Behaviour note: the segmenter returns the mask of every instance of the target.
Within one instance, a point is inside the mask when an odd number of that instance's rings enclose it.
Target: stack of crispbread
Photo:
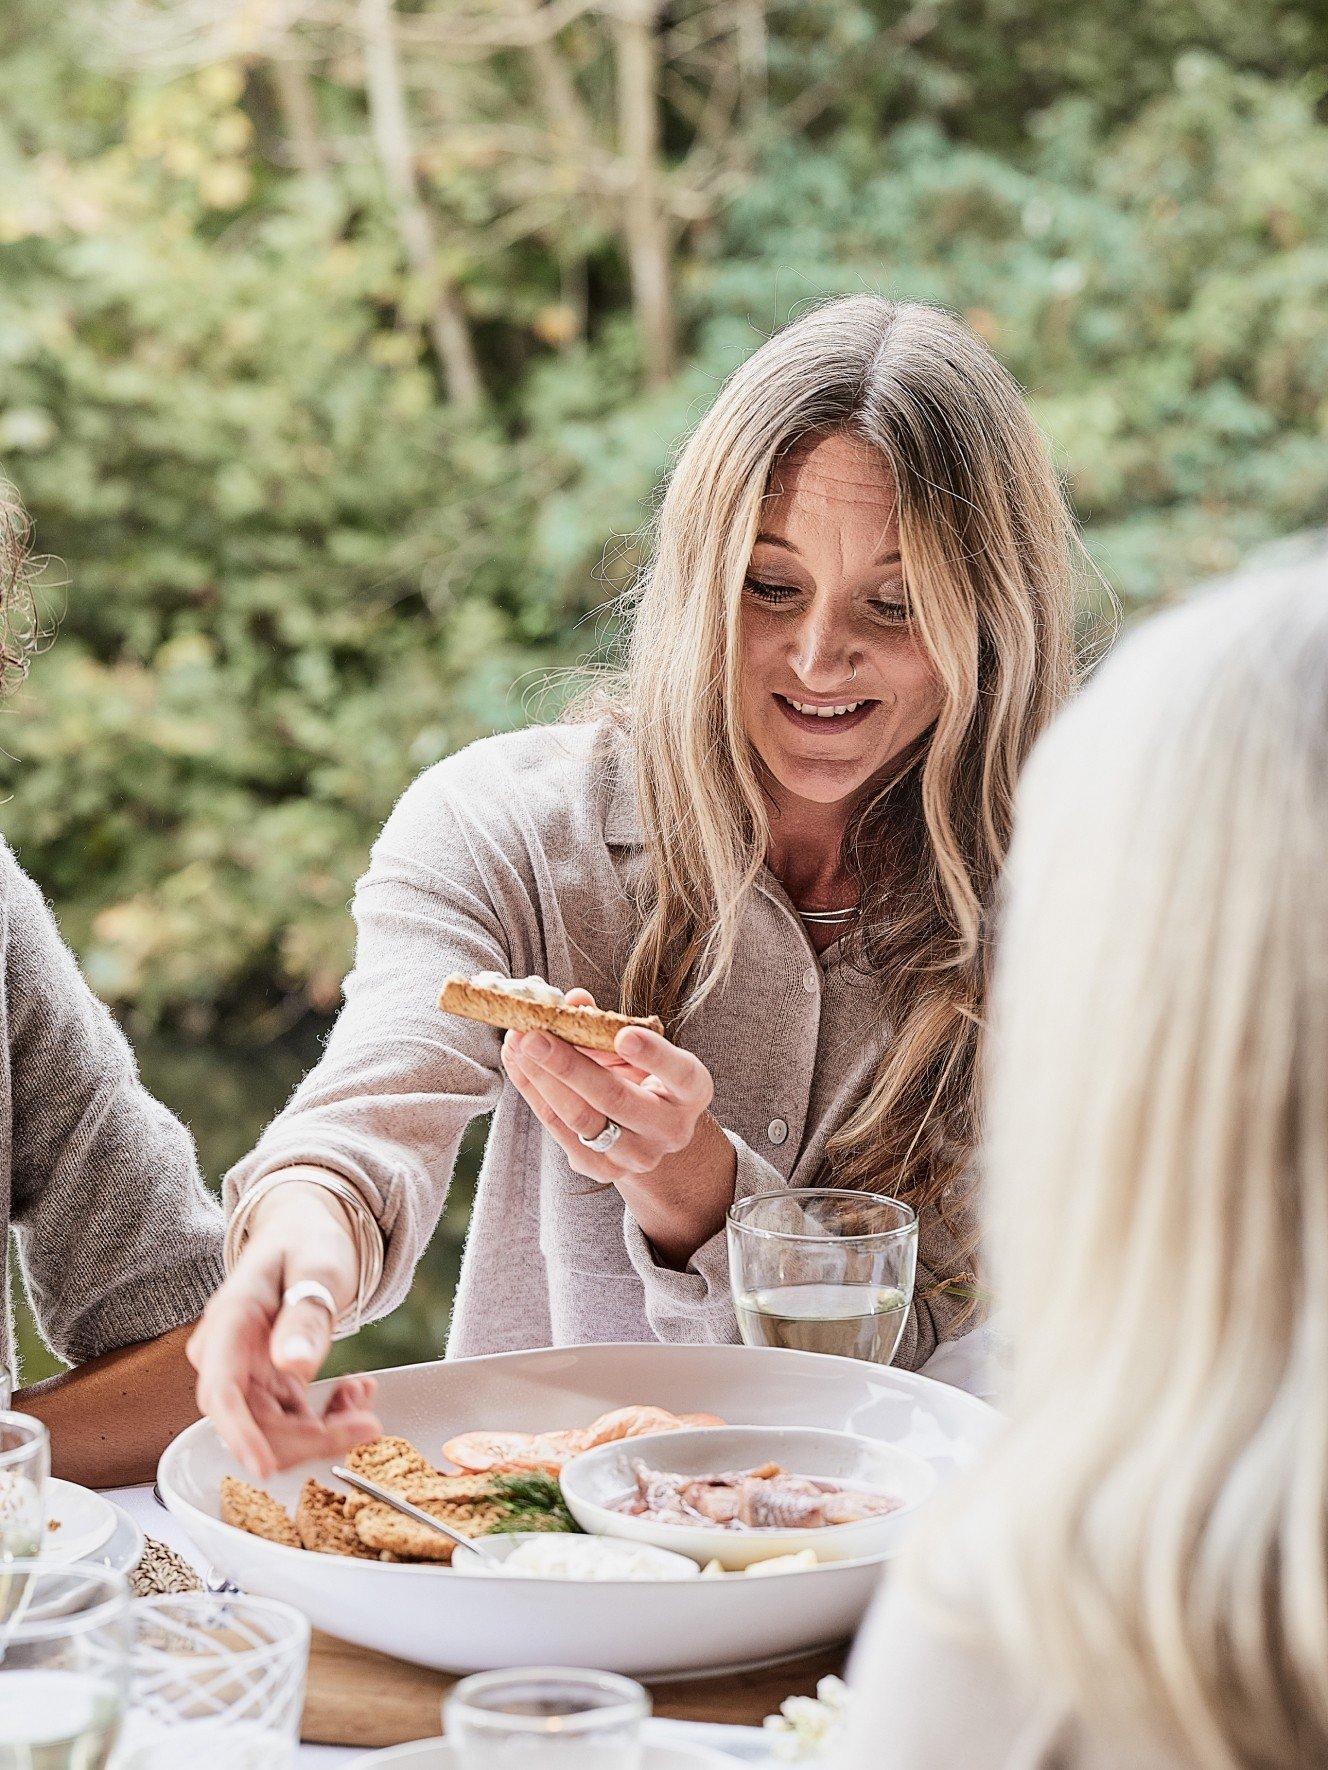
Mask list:
[[[293,1521],[279,1502],[267,1493],[231,1476],[221,1483],[221,1515],[223,1522],[285,1546],[357,1558],[392,1561],[450,1562],[454,1544],[386,1504],[359,1493],[341,1493],[311,1478],[303,1484]],[[401,1495],[466,1536],[480,1536],[497,1527],[508,1510],[495,1497],[492,1476],[441,1474],[405,1439],[384,1437],[353,1448],[345,1457],[345,1467]]]

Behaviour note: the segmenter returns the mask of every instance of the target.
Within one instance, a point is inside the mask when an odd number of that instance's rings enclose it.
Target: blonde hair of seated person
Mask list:
[[[1328,1764],[1328,553],[1307,564],[1198,597],[1126,642],[1035,751],[1021,788],[997,949],[987,1139],[987,1242],[1008,1346],[1010,1427],[978,1478],[916,1546],[910,1574],[1035,1683],[1105,1727],[1140,1723],[1204,1767]]]

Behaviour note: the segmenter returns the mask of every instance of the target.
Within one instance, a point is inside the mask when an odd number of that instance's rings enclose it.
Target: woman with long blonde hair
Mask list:
[[[1007,1430],[942,1517],[920,1535],[858,1652],[862,1695],[848,1763],[899,1767],[1176,1766],[1251,1770],[1328,1764],[1328,553],[1196,599],[1127,642],[1037,748],[1021,787],[994,987],[985,1201],[990,1266],[1008,1341]]]
[[[733,1199],[792,1186],[839,1184],[906,1196],[920,1214],[918,1289],[899,1356],[917,1366],[962,1317],[971,1246],[968,1174],[989,903],[1004,853],[1019,765],[1071,681],[1070,519],[1055,475],[1017,389],[980,340],[942,312],[860,296],[816,309],[772,339],[732,376],[679,455],[655,524],[650,560],[632,600],[624,669],[570,721],[476,743],[416,781],[389,820],[357,896],[358,956],[326,1055],[229,1181],[231,1274],[194,1341],[201,1401],[252,1470],[339,1446],[303,1400],[339,1312],[383,1314],[399,1301],[441,1209],[461,1133],[472,1118],[494,1111],[448,1348],[459,1354],[608,1339],[736,1340],[722,1225]],[[661,1016],[667,1035],[627,1029],[607,1063],[541,1034],[508,1035],[438,1014],[433,1001],[446,974],[538,975],[583,1001]]]

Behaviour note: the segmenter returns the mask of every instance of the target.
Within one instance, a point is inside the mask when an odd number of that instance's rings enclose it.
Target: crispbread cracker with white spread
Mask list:
[[[613,1051],[616,1034],[628,1026],[639,1026],[663,1035],[663,1023],[655,1016],[626,1016],[606,1010],[535,999],[512,990],[454,975],[447,979],[437,1003],[441,1009],[503,1029],[524,1032],[545,1032],[585,1048]]]

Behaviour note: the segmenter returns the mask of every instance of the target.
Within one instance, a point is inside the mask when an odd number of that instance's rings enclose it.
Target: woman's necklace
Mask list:
[[[855,904],[839,909],[819,911],[798,909],[797,913],[804,922],[819,926],[835,926],[846,923],[858,914],[859,906]]]

